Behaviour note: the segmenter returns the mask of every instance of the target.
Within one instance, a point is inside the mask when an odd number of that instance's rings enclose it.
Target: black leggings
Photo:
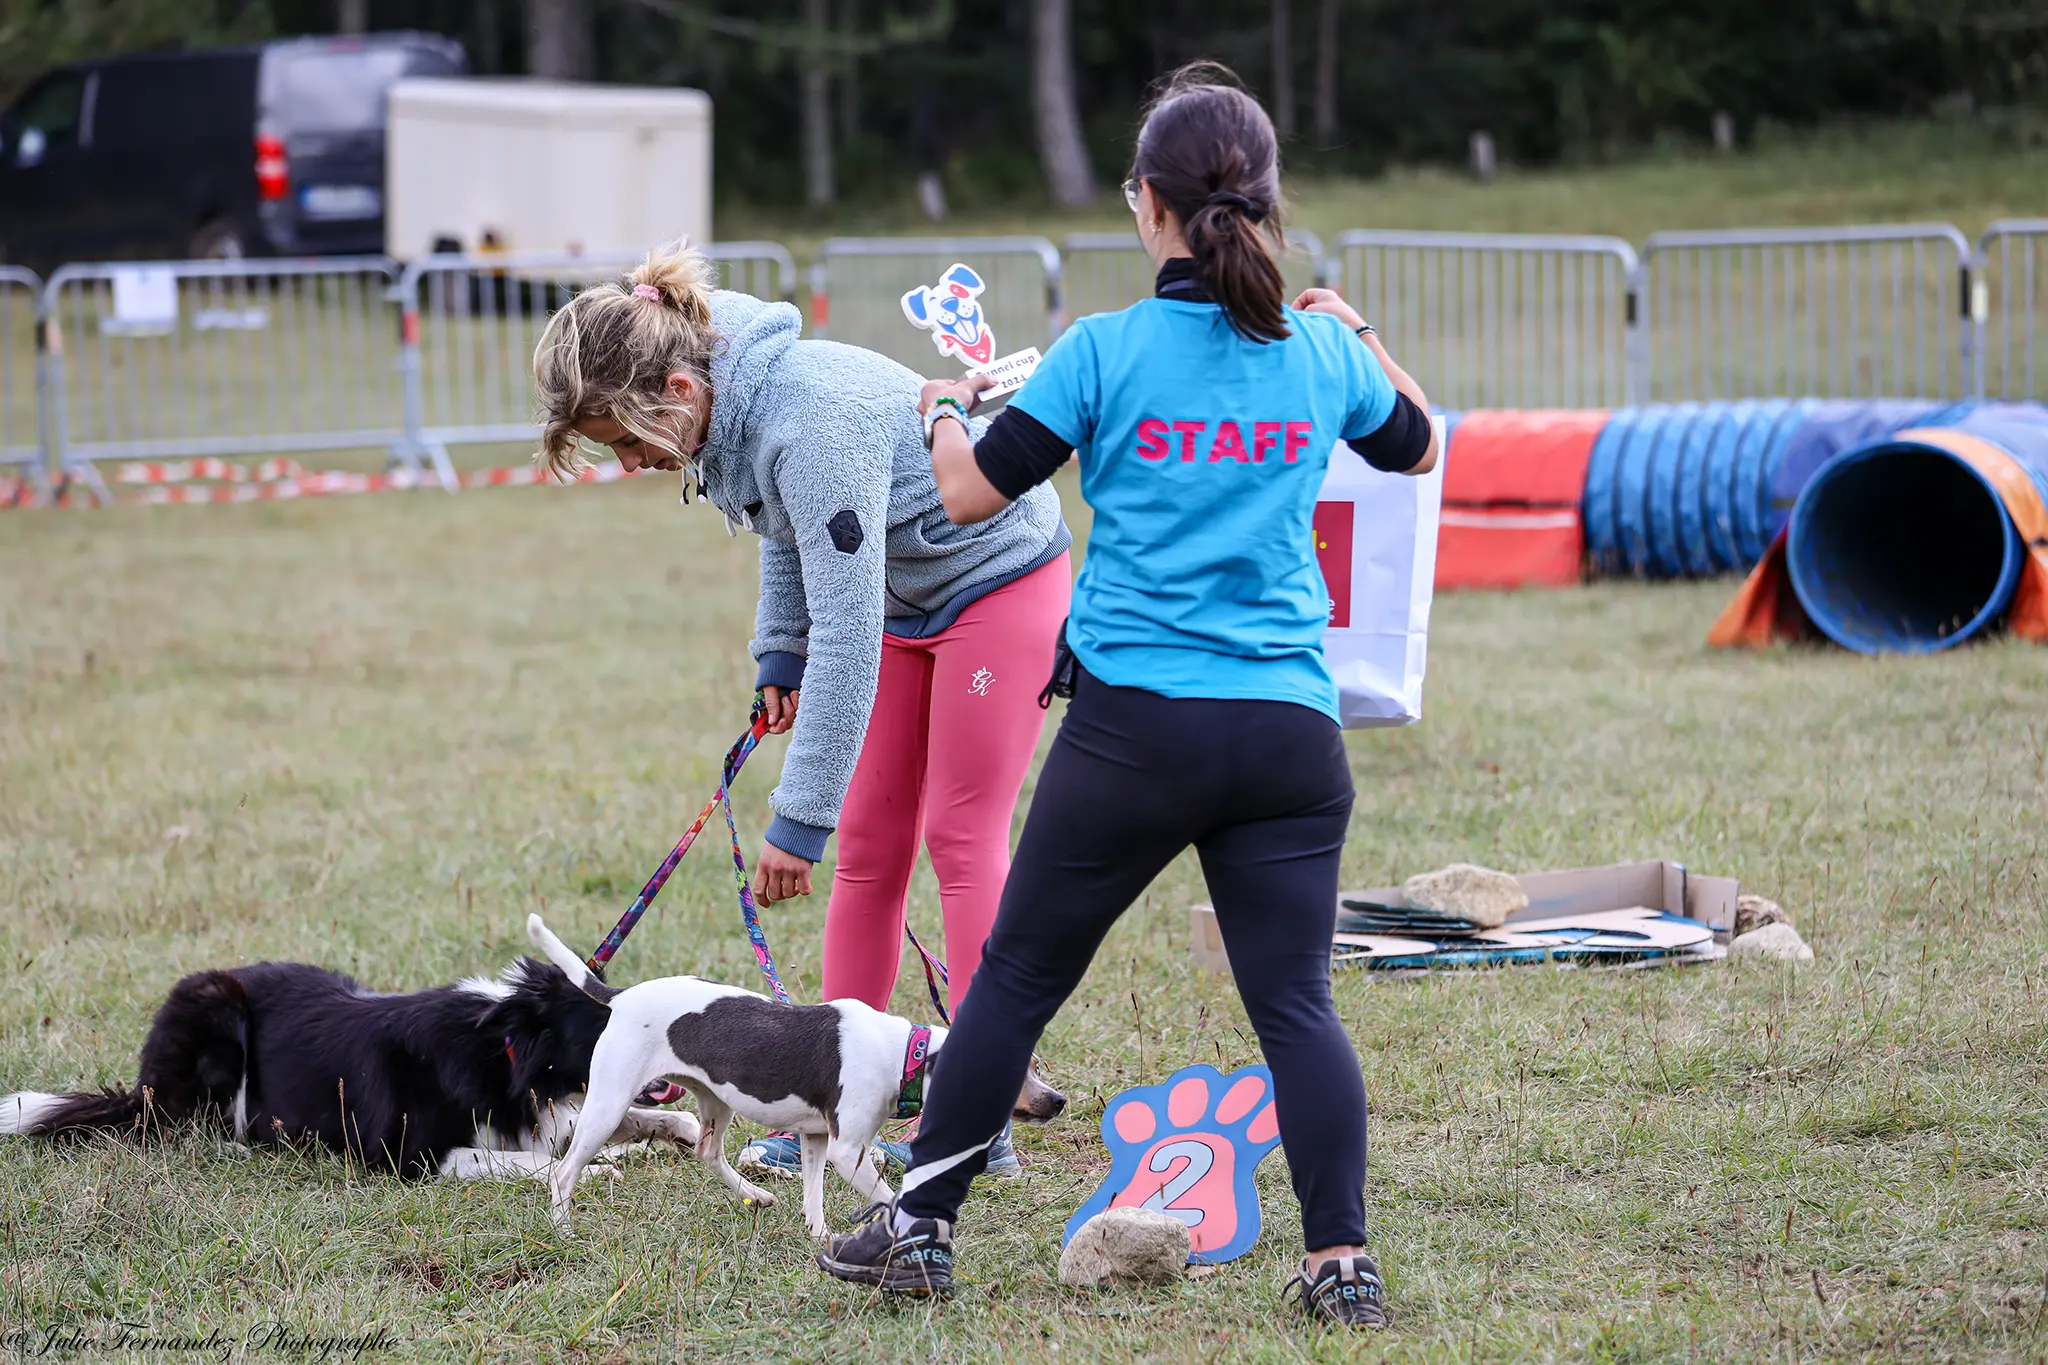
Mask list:
[[[1368,1114],[1359,1061],[1334,1009],[1329,981],[1340,859],[1354,796],[1340,730],[1329,718],[1304,706],[1266,701],[1179,699],[1104,684],[1083,672],[1038,784],[984,955],[939,1058],[899,1207],[913,1216],[953,1219],[992,1139],[1008,1120],[1041,1032],[1081,979],[1108,929],[1168,863],[1191,844],[1198,852],[1238,988],[1274,1079],[1277,1117],[1309,1248],[1363,1243]]]

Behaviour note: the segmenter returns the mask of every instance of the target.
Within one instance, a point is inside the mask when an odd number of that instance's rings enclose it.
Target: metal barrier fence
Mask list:
[[[1847,228],[1656,233],[1643,249],[1647,398],[1696,400],[1784,396],[1950,398],[1973,390],[1975,331],[1970,314],[1972,250],[1963,233],[1948,224],[1906,224]]]
[[[753,295],[762,299],[782,301],[792,300],[796,294],[797,274],[794,259],[789,251],[779,243],[764,241],[738,241],[705,245],[705,252],[719,269],[721,287]]]
[[[1135,233],[1084,233],[1068,235],[1062,244],[1064,301],[1068,318],[1119,310],[1152,295],[1157,268],[1144,252]],[[1307,230],[1291,230],[1286,235],[1287,249],[1280,260],[1290,302],[1302,290],[1324,283],[1326,264],[1322,241]]]
[[[941,273],[956,262],[970,263],[985,283],[980,301],[996,338],[998,356],[1049,343],[1065,327],[1061,258],[1055,245],[1040,236],[1007,237],[835,238],[825,241],[812,268],[812,334],[877,350],[921,374],[949,373],[958,362],[940,357],[929,335],[910,325],[901,307],[901,297],[915,286],[935,284]]]
[[[1343,233],[1328,255],[1311,233],[1296,233],[1285,266],[1290,290],[1325,281],[1343,287],[1442,408],[1610,406],[1625,402],[1765,396],[2048,397],[2048,224],[2042,218],[1994,223],[1976,250],[1949,224],[1654,234],[1638,255],[1618,238],[1369,231]],[[639,253],[425,257],[403,270],[384,258],[74,265],[41,282],[22,268],[0,266],[0,471],[20,471],[41,494],[48,463],[106,494],[95,464],[110,459],[370,450],[455,487],[449,446],[534,440],[531,353],[548,316],[578,290],[638,263]],[[984,275],[984,305],[1003,352],[1051,342],[1074,313],[1120,308],[1149,295],[1153,269],[1130,234],[1075,234],[1059,250],[1042,237],[829,239],[812,266],[813,333],[873,348],[925,374],[951,370],[901,312],[901,294],[963,259]],[[769,298],[789,298],[798,279],[789,251],[772,242],[709,245],[725,285]]]
[[[58,468],[106,497],[97,461],[382,448],[401,460],[409,456],[399,419],[398,336],[386,299],[395,271],[382,257],[320,261],[201,261],[63,266],[52,275],[42,298],[47,336],[49,436]]]
[[[2048,344],[2037,345],[2036,337],[2048,331],[2048,219],[1996,221],[1981,239],[1978,258],[1980,272],[1971,309],[1980,326],[1976,388],[1978,396],[2014,400],[2048,397]]]
[[[41,392],[41,359],[37,336],[42,282],[34,273],[20,267],[0,266],[0,470],[15,469],[29,481],[39,499],[43,495],[46,471],[44,442],[40,424],[45,409]]]
[[[424,257],[407,266],[395,291],[403,313],[404,429],[414,458],[431,464],[447,484],[454,480],[448,447],[467,444],[529,443],[537,438],[531,356],[549,317],[581,289],[615,278],[641,262],[645,253],[571,254],[550,253]],[[786,298],[795,288],[795,264],[786,249],[775,243],[743,242],[707,245],[704,249],[719,269],[722,285],[770,299]]]
[[[1609,237],[1374,231],[1350,231],[1338,236],[1333,272],[1350,301],[1385,334],[1387,344],[1440,408],[1507,407],[1605,407],[1635,400],[1630,359],[1637,257],[1627,242]]]

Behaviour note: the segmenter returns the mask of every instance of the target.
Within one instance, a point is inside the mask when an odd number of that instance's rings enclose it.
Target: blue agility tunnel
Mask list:
[[[1759,559],[1783,522],[1784,511],[1773,514],[1774,488],[1783,484],[1786,455],[1819,405],[1811,400],[1746,400],[1730,402],[1659,404],[1616,410],[1596,441],[1588,468],[1582,509],[1587,549],[1594,573],[1659,578],[1708,575],[1746,570]],[[1807,439],[1808,471],[1841,447]],[[1923,403],[1910,409],[1915,416],[1929,410]]]
[[[1823,466],[1842,453],[1884,440],[1903,429],[1948,426],[1966,417],[1975,404],[1934,405],[1922,400],[1858,399],[1817,401],[1807,404],[1797,428],[1787,433],[1774,457],[1767,463],[1768,497],[1763,533],[1766,545],[1786,524],[1798,496]]]
[[[1592,446],[1581,507],[1586,549],[1594,574],[1656,578],[1691,577],[1746,571],[1758,562],[1782,530],[1802,489],[1833,458],[1910,428],[1951,425],[1970,419],[1978,404],[1889,399],[1819,400],[1770,399],[1646,405],[1615,410]]]
[[[2010,606],[2029,552],[2009,504],[2015,478],[2048,503],[2048,413],[2033,405],[1983,405],[1969,411],[1945,410],[1943,427],[1915,429],[1856,446],[1824,461],[1805,479],[1790,514],[1786,561],[1793,587],[1810,620],[1830,639],[1856,652],[1930,652],[1951,647],[1998,623]]]

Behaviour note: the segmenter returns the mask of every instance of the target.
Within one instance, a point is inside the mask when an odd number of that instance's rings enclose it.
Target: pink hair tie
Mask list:
[[[632,291],[635,297],[651,300],[659,301],[661,296],[660,291],[655,287],[646,283],[640,283],[635,285]]]

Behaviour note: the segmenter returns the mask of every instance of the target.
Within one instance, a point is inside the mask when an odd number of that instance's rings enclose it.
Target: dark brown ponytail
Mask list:
[[[1279,223],[1278,144],[1268,115],[1225,66],[1204,62],[1183,67],[1168,78],[1149,109],[1138,139],[1134,171],[1180,220],[1201,283],[1220,304],[1229,323],[1242,337],[1262,343],[1287,338],[1284,287],[1275,254],[1284,241]]]

